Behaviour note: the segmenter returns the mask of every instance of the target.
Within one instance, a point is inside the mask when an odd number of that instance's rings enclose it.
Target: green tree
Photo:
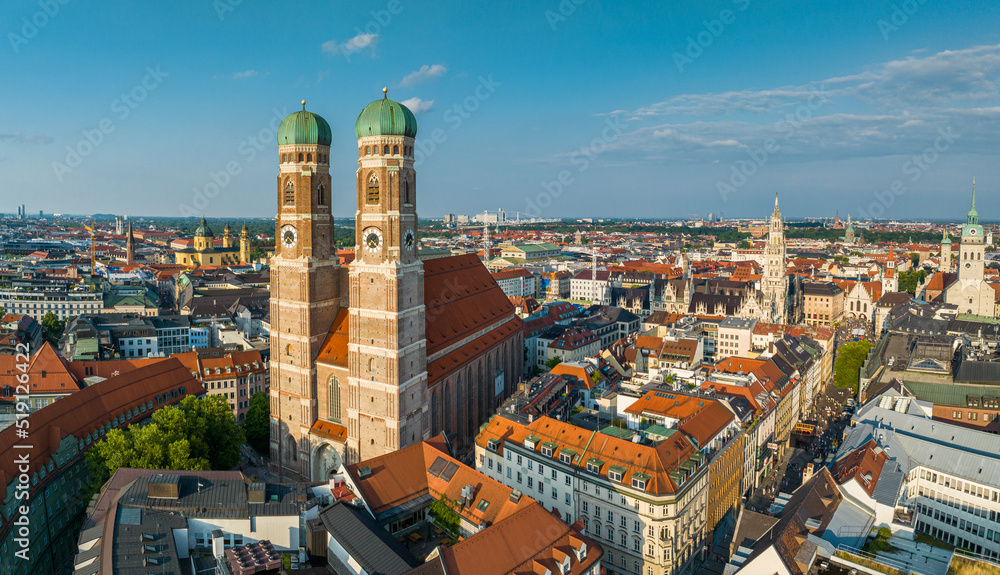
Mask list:
[[[740,241],[737,245],[737,249],[751,249],[752,245],[750,241],[749,241],[745,239]]]
[[[173,470],[224,470],[234,468],[241,459],[240,448],[245,440],[244,430],[237,425],[228,401],[220,395],[211,395],[201,399],[189,395],[177,405],[164,407],[153,414],[148,425],[129,427],[125,429],[113,429],[87,453],[86,462],[92,478],[88,489],[90,494],[94,493],[121,467]]]
[[[860,370],[873,344],[865,340],[860,340],[855,342],[849,342],[839,347],[835,367],[835,385],[841,388],[849,389],[857,395],[860,375]]]
[[[251,398],[250,403],[243,426],[249,444],[261,454],[266,454],[269,449],[269,432],[270,410],[269,397],[263,392],[257,392]]]
[[[920,262],[920,256],[917,252],[913,252],[911,253],[910,254],[910,258],[911,262],[914,267],[918,266]]]
[[[909,293],[912,295],[916,295],[916,288],[925,280],[927,273],[923,268],[906,272],[899,272],[898,276],[898,288],[900,291]]]
[[[849,257],[844,255],[835,255],[833,258],[835,262],[845,265],[849,263]]]
[[[60,320],[57,315],[52,312],[47,312],[42,319],[43,336],[46,342],[56,345],[63,334],[66,322],[65,320]]]
[[[554,356],[544,362],[545,367],[550,370],[562,362],[561,356]]]

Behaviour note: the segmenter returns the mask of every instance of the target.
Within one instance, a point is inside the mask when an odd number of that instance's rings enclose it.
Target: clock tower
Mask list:
[[[962,227],[958,269],[959,280],[983,281],[985,276],[985,263],[983,259],[985,248],[984,229],[978,222],[978,213],[975,206],[975,182],[973,179],[972,204],[967,216],[967,224]]]
[[[417,125],[412,112],[401,104],[387,98],[387,89],[383,89],[383,98],[368,105],[359,115],[356,126],[359,161],[357,170],[356,255],[349,269],[350,294],[348,355],[349,361],[346,461],[352,463],[400,449],[429,437],[429,401],[425,331],[424,268],[417,256],[416,184],[413,150]]]
[[[310,429],[317,418],[317,389],[315,360],[339,308],[339,263],[333,243],[333,221],[331,205],[331,182],[329,170],[330,126],[322,117],[307,111],[303,100],[303,110],[285,117],[278,129],[279,174],[277,180],[276,252],[271,264],[271,381],[270,388],[271,414],[270,447],[272,464],[285,474],[309,477]]]

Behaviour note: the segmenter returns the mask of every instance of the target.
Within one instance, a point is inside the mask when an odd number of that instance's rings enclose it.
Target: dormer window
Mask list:
[[[541,451],[542,455],[548,457],[552,457],[554,452],[558,445],[553,442],[546,442],[541,444]]]
[[[586,468],[589,473],[599,474],[602,466],[604,465],[604,461],[600,460],[596,458],[592,458],[587,461],[587,466]]]
[[[559,460],[563,463],[568,464],[572,464],[573,460],[576,455],[576,451],[568,448],[564,448],[559,451]]]
[[[487,442],[487,448],[489,451],[496,452],[499,445],[499,441],[496,439],[489,439]]]
[[[642,473],[633,473],[631,480],[631,485],[633,488],[645,491],[647,487],[650,476]]]
[[[525,449],[534,451],[540,439],[536,436],[528,435],[524,440],[524,445]]]
[[[627,471],[625,467],[615,465],[610,467],[608,471],[608,479],[614,482],[621,483],[624,473]]]

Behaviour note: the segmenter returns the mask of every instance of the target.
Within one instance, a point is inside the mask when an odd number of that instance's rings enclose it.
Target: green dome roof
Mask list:
[[[303,110],[291,114],[282,120],[277,133],[277,145],[308,144],[330,146],[332,139],[331,128],[325,119],[318,115],[305,110],[305,101],[302,100]]]
[[[207,224],[206,219],[203,217],[198,228],[196,229],[195,233],[195,237],[215,237],[211,229]]]
[[[386,135],[415,137],[417,130],[417,123],[414,115],[407,107],[393,100],[388,100],[387,95],[381,100],[377,100],[366,106],[359,116],[356,123],[356,137]],[[382,90],[387,94],[387,89]]]

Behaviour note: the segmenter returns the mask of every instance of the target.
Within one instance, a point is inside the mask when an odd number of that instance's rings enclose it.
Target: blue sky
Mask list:
[[[79,0],[7,1],[0,23],[5,38],[0,54],[0,210],[11,213],[22,202],[31,211],[175,216],[193,212],[214,217],[272,217],[277,167],[273,127],[303,99],[332,125],[335,215],[353,217],[356,160],[353,125],[360,110],[388,85],[390,98],[412,105],[419,123],[418,210],[423,217],[504,209],[555,217],[677,217],[723,211],[729,218],[766,216],[776,191],[787,216],[860,215],[906,218],[961,218],[967,209],[972,176],[977,178],[981,217],[1000,220],[1000,6],[979,0],[883,2],[731,0],[633,3],[574,0],[523,2],[253,2],[234,0],[163,2],[83,2]]]

